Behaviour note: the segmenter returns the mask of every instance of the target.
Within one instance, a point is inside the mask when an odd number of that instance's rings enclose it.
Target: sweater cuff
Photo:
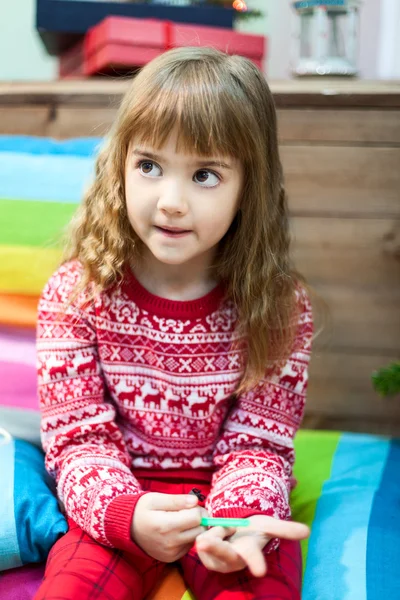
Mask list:
[[[217,518],[247,518],[251,516],[256,515],[262,514],[264,515],[268,513],[255,509],[248,508],[242,507],[233,507],[231,508],[223,508],[212,512],[212,517]]]
[[[121,495],[113,499],[109,504],[106,510],[105,517],[105,536],[112,546],[132,554],[138,555],[142,557],[150,557],[131,539],[131,529],[134,513],[137,503],[141,497],[149,492],[145,491],[134,494],[127,494]]]

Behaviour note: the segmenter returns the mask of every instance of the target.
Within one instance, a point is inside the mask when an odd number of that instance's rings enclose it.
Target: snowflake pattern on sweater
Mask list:
[[[223,289],[219,286],[202,298],[185,302],[164,299],[151,294],[128,271],[121,285],[100,294],[91,302],[85,292],[66,308],[72,292],[81,275],[80,263],[73,261],[59,268],[46,285],[39,304],[37,337],[39,397],[42,414],[42,441],[46,456],[46,466],[57,482],[58,494],[68,515],[99,543],[126,548],[129,532],[126,507],[133,509],[143,492],[131,470],[210,470],[212,474],[211,490],[205,505],[212,517],[244,517],[261,513],[285,520],[290,516],[289,499],[294,458],[293,439],[303,417],[313,327],[310,301],[302,287],[296,292],[300,310],[298,332],[291,356],[280,372],[263,380],[249,392],[237,397],[235,393],[243,370],[243,359],[234,342],[240,342],[236,328],[237,316],[233,303],[223,298]]]

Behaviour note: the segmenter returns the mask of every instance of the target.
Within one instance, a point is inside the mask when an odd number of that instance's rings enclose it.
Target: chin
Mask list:
[[[178,257],[175,259],[169,259],[158,257],[156,256],[155,258],[161,263],[165,264],[166,265],[183,265],[187,263],[189,259],[182,259]]]
[[[166,265],[179,265],[187,263],[190,259],[191,257],[182,256],[182,252],[181,255],[171,256],[166,256],[159,253],[156,253],[152,252],[154,258],[161,263],[165,264]]]

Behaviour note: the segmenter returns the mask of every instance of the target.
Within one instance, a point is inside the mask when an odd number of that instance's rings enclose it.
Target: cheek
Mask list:
[[[236,213],[233,207],[228,207],[214,204],[207,212],[203,210],[197,221],[200,224],[203,240],[207,240],[211,243],[214,244],[219,242],[229,229]]]
[[[208,223],[212,225],[211,229],[218,230],[219,234],[224,229],[224,233],[228,230],[237,212],[238,206],[237,193],[234,196],[231,189],[223,189],[219,194],[214,196],[209,202],[204,202],[200,204],[204,218]]]
[[[146,196],[145,191],[135,175],[134,174],[126,177],[125,186],[125,194],[128,216],[131,222],[138,222],[146,217],[150,214],[151,210],[150,202],[146,201]]]

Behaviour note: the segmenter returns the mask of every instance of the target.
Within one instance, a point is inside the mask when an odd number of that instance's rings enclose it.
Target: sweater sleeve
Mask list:
[[[247,517],[257,514],[268,515],[285,521],[290,517],[289,494],[293,483],[292,472],[294,461],[294,437],[303,417],[308,376],[308,368],[313,330],[311,305],[304,288],[297,288],[296,293],[299,310],[299,319],[296,336],[290,357],[280,371],[264,379],[252,390],[238,397],[225,422],[214,451],[214,462],[216,470],[213,476],[211,490],[206,503],[206,509],[215,517]],[[268,545],[269,552],[278,546],[278,539]]]
[[[46,457],[46,468],[56,481],[58,495],[67,515],[95,540],[102,544],[135,552],[137,548],[130,536],[130,527],[136,503],[144,493],[130,470],[131,458],[125,446],[123,437],[115,422],[116,411],[112,403],[106,401],[106,388],[100,365],[94,321],[94,305],[88,299],[88,292],[83,292],[73,303],[68,305],[72,292],[81,275],[81,267],[76,261],[64,265],[54,274],[45,287],[39,302],[37,332],[38,390],[41,413],[41,438]]]

